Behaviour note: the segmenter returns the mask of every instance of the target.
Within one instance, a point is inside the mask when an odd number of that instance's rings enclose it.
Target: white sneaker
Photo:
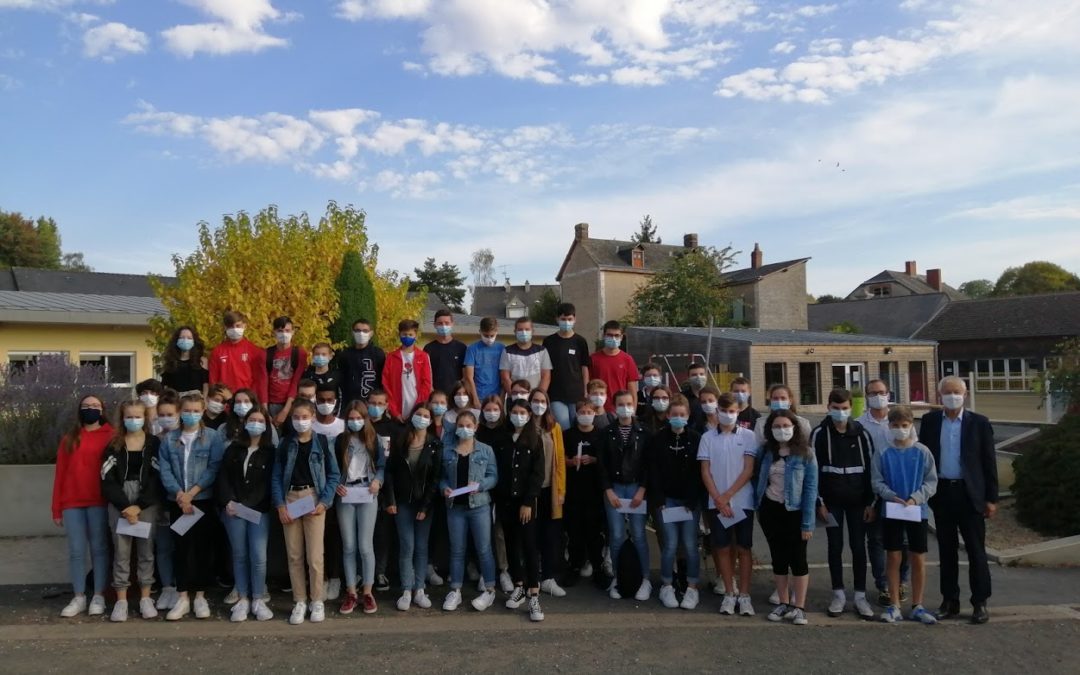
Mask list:
[[[257,621],[266,621],[273,618],[273,613],[265,603],[265,601],[259,599],[254,601],[251,610]]]
[[[617,585],[617,580],[613,579],[608,589],[609,598],[613,599],[618,600],[622,597],[618,590]]]
[[[240,600],[234,604],[231,610],[230,621],[233,622],[242,622],[247,620],[250,609],[250,603],[246,598]]]
[[[513,593],[515,586],[508,572],[504,570],[499,575],[499,584],[503,593]]]
[[[635,600],[640,601],[647,601],[651,595],[652,587],[649,579],[644,579],[638,590],[635,594]]]
[[[476,611],[484,611],[490,607],[494,602],[496,598],[496,593],[494,589],[492,589],[484,592],[470,603]]]
[[[396,602],[397,609],[401,611],[407,611],[410,607],[412,603],[412,592],[408,590],[405,590]]]
[[[186,598],[182,596],[178,596],[177,601],[166,615],[166,620],[171,621],[175,621],[181,619],[190,613],[190,601]]]
[[[692,610],[696,608],[699,602],[699,593],[697,588],[688,588],[685,593],[682,601],[679,606],[685,610]]]
[[[233,605],[237,603],[240,599],[235,585],[225,597],[223,602],[227,605]]]
[[[545,617],[540,604],[539,595],[533,595],[528,598],[529,617],[531,621],[536,622],[543,621]]]
[[[603,550],[602,572],[608,577],[614,577],[613,564],[610,555],[610,549],[605,546]]]
[[[737,596],[729,594],[723,598],[719,612],[724,615],[734,615],[737,602]]]
[[[271,594],[268,588],[264,591],[264,592],[261,598],[264,602],[269,602],[271,599]]]
[[[175,587],[163,587],[160,592],[156,605],[156,609],[161,610],[168,610],[174,607],[178,599],[178,593]]]
[[[748,594],[741,594],[738,598],[738,606],[739,614],[743,616],[755,616],[755,611],[752,605],[751,598]]]
[[[110,616],[110,621],[115,622],[125,622],[128,618],[128,600],[117,600]]]
[[[726,587],[724,582],[722,578],[718,577],[715,581],[713,588],[713,593],[717,595],[726,596],[727,594]]]
[[[302,601],[296,603],[290,615],[289,622],[292,625],[299,625],[304,622],[307,611],[307,604]]]
[[[779,594],[777,590],[774,590],[769,597],[768,601],[771,605],[776,606],[781,605]]]
[[[87,610],[87,601],[85,595],[77,595],[67,604],[61,612],[61,617],[71,618],[76,616]]]
[[[866,620],[872,620],[874,617],[874,612],[866,598],[865,593],[856,592],[854,600],[854,605],[856,613],[862,618]]]
[[[554,597],[566,597],[566,591],[558,585],[554,578],[541,581],[540,589],[542,592],[546,592],[550,594]]]
[[[586,562],[581,568],[580,573],[581,578],[591,578],[594,571],[592,566],[590,562]]]
[[[661,603],[667,608],[678,608],[679,605],[674,588],[671,584],[661,586],[658,596]]]
[[[413,603],[423,609],[431,609],[432,604],[430,599],[423,588],[414,592],[413,597]]]
[[[106,605],[105,600],[103,595],[95,594],[91,599],[88,608],[88,615],[93,616],[102,615],[105,613]]]
[[[315,601],[311,603],[310,619],[312,623],[322,623],[325,619],[325,607],[323,601]]]
[[[480,574],[475,564],[471,562],[468,563],[466,571],[467,577],[470,581],[478,581],[480,578]]]
[[[338,578],[329,579],[325,596],[326,599],[331,601],[336,600],[340,597],[341,587],[341,580]]]
[[[477,580],[477,589],[478,593],[482,593],[486,592],[487,588],[484,580],[485,579],[481,578]]]
[[[792,613],[792,617],[791,619],[793,624],[801,626],[808,624],[808,620],[803,609],[795,609]]]
[[[452,589],[447,595],[444,601],[442,608],[445,611],[455,611],[460,606],[462,599],[460,590],[456,589]]]
[[[827,610],[827,614],[831,617],[838,617],[843,613],[846,607],[846,596],[845,591],[841,589],[842,590],[834,590],[832,599]]]
[[[427,571],[427,583],[433,586],[440,586],[444,584],[444,579],[438,574],[433,565],[429,564]]]
[[[193,602],[193,611],[196,618],[201,619],[209,618],[211,614],[207,599],[196,597]]]
[[[144,619],[152,619],[158,617],[158,613],[153,600],[154,599],[147,597],[141,599],[139,605],[141,617]]]

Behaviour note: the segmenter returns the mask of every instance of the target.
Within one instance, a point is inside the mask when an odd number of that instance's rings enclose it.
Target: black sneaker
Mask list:
[[[388,577],[384,574],[378,574],[376,580],[375,589],[379,591],[386,591],[390,589],[390,582]]]
[[[905,585],[901,584],[900,587],[900,598],[901,604],[906,603],[909,598],[909,593],[908,589]]]
[[[879,590],[878,600],[877,601],[880,606],[884,607],[888,607],[892,606],[892,601],[890,593],[887,589],[882,589],[884,590]]]
[[[505,605],[508,609],[519,609],[526,599],[526,593],[523,586],[516,586],[510,597],[506,600]]]

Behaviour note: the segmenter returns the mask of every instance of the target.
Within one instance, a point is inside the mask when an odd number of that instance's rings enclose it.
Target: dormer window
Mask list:
[[[644,269],[644,248],[640,245],[631,250],[631,257],[632,267],[638,269]]]

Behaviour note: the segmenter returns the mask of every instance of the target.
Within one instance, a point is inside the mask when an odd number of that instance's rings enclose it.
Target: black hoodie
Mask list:
[[[820,471],[819,495],[826,505],[853,506],[857,505],[868,506],[875,502],[871,484],[871,458],[873,445],[871,436],[856,420],[849,420],[844,434],[837,431],[831,418],[827,417],[812,431],[810,443],[815,452]]]

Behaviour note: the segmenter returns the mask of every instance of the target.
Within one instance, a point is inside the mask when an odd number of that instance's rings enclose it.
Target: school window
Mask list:
[[[880,286],[875,286],[871,288],[871,295],[875,297],[886,297],[891,295],[891,287],[888,285],[882,285]]]
[[[1041,375],[1039,359],[1007,358],[997,358],[995,359],[980,359],[975,361],[975,382],[976,392],[1031,392]]]
[[[814,362],[799,363],[799,375],[800,379],[799,390],[799,404],[804,406],[807,405],[819,405],[821,402],[821,389],[820,382],[821,378],[820,363]]]
[[[507,318],[511,319],[515,319],[520,318],[526,316],[526,309],[522,306],[508,306],[506,310],[506,314]]]
[[[787,380],[786,375],[786,363],[780,362],[764,363],[764,378],[767,388],[777,384],[786,384]]]
[[[879,373],[878,378],[887,383],[890,394],[890,402],[896,402],[899,389],[899,364],[895,361],[881,361],[879,364]]]
[[[24,351],[18,352],[8,351],[8,361],[11,371],[22,371],[29,365],[36,363],[41,356],[50,355],[63,356],[66,361],[70,353],[59,351]]]
[[[104,368],[106,380],[110,385],[118,387],[133,387],[135,383],[134,378],[135,368],[134,363],[135,355],[130,353],[93,353],[81,352],[80,357],[80,366],[87,365],[100,366]]]

